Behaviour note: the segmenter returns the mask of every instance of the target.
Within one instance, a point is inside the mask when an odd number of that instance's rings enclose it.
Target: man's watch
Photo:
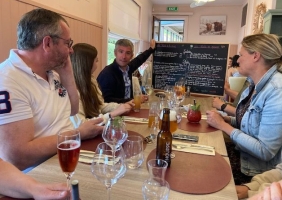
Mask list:
[[[221,109],[220,109],[223,113],[224,111],[225,107],[226,109],[227,103],[225,103],[221,105]]]

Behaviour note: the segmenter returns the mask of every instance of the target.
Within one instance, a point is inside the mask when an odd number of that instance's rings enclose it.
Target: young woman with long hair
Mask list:
[[[75,116],[71,117],[73,123],[78,126],[85,121],[92,118],[100,117],[104,117],[104,123],[109,117],[109,113],[113,117],[120,115],[127,112],[131,110],[134,105],[132,101],[123,104],[113,103],[105,103],[103,97],[96,80],[92,75],[97,68],[98,56],[97,58],[98,53],[96,48],[94,46],[84,43],[79,43],[73,46],[74,53],[70,55],[72,64],[75,80],[80,97],[79,108],[79,113]]]

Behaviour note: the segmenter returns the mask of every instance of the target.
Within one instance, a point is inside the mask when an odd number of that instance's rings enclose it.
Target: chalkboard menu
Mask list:
[[[153,86],[157,89],[163,89],[167,85],[173,85],[182,77],[186,79],[185,85],[191,87],[191,92],[196,93],[210,95],[218,95],[222,96],[224,93],[224,85],[226,73],[226,68],[228,56],[229,44],[209,44],[187,43],[156,43],[156,49],[153,56]]]

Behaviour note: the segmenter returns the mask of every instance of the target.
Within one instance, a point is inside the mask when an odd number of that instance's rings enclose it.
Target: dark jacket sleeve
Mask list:
[[[130,75],[132,75],[132,73],[140,67],[149,57],[155,50],[150,47],[148,50],[144,51],[144,52],[133,59],[131,61],[128,65],[130,68]]]

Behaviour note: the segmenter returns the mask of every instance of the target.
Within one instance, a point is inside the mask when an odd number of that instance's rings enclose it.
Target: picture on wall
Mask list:
[[[200,21],[200,29],[199,34],[202,35],[225,35],[226,33],[226,16],[224,15],[222,16],[201,16]]]

